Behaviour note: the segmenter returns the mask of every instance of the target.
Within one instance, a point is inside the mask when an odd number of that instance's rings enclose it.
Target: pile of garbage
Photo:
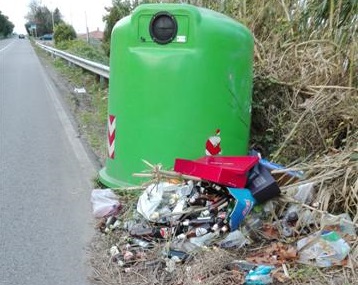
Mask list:
[[[219,249],[236,250],[259,245],[258,250],[252,252],[243,259],[233,260],[226,265],[226,270],[240,272],[241,284],[270,284],[276,281],[284,282],[290,278],[285,264],[300,263],[320,267],[343,266],[347,264],[347,257],[351,249],[351,244],[357,239],[356,226],[348,214],[334,215],[325,213],[318,222],[314,200],[315,192],[315,182],[305,182],[304,173],[297,171],[286,171],[283,166],[262,159],[256,152],[249,156],[227,157],[205,157],[194,161],[179,159],[175,161],[174,171],[157,171],[155,180],[151,180],[135,202],[134,209],[128,218],[128,204],[120,199],[111,189],[93,189],[92,194],[93,215],[101,219],[98,227],[104,235],[120,235],[121,239],[109,248],[109,259],[126,273],[137,267],[147,268],[160,265],[162,270],[173,274],[179,265],[190,263],[197,253],[209,249],[214,250]],[[280,187],[292,190],[290,195],[280,193]],[[277,211],[278,205],[287,204],[282,211]],[[122,217],[126,210],[126,218]]]

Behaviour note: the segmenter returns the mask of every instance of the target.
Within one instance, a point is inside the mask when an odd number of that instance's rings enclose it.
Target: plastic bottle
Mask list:
[[[240,248],[247,244],[247,240],[245,236],[243,235],[241,231],[237,230],[234,231],[229,233],[223,240],[219,242],[219,246],[223,248],[230,248],[235,247]]]
[[[234,260],[224,267],[228,270],[245,271],[249,271],[253,269],[257,266],[257,264],[249,262],[245,260]]]
[[[241,228],[241,230],[245,236],[249,237],[250,239],[254,241],[258,241],[260,240],[260,236],[259,232],[262,228],[263,227],[263,223],[261,219],[257,216],[249,216],[244,222]]]
[[[202,246],[207,246],[213,243],[213,242],[219,235],[219,233],[217,232],[208,232],[208,233],[199,237],[194,237],[189,239],[189,242],[196,245],[197,246],[201,247]]]

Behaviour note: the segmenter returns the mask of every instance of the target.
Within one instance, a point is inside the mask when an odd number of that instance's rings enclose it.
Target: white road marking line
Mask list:
[[[59,99],[57,98],[58,94],[52,83],[48,77],[42,68],[43,79],[44,78],[46,86],[48,90],[58,116],[62,125],[63,125],[65,132],[77,158],[81,165],[82,169],[89,171],[92,175],[96,173],[96,170],[94,165],[90,159],[76,132]]]
[[[11,42],[6,46],[4,48],[0,49],[0,52],[3,52],[4,51],[11,46],[14,42],[13,40],[12,42]]]

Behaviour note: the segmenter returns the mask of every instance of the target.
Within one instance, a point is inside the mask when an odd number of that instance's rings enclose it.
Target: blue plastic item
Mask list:
[[[249,271],[245,278],[245,285],[262,285],[269,284],[273,283],[273,279],[271,276],[271,272],[274,268],[273,266],[265,265],[259,265],[254,269]]]
[[[244,219],[246,215],[250,212],[256,203],[256,201],[252,194],[250,190],[243,188],[228,188],[229,193],[235,198],[236,202],[233,210],[230,216],[229,224],[231,232],[236,230],[241,223]]]

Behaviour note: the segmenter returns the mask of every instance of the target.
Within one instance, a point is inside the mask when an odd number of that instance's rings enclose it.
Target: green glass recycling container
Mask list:
[[[164,169],[171,169],[176,158],[194,159],[207,155],[220,155],[231,156],[247,154],[250,129],[253,70],[253,36],[245,26],[226,16],[210,10],[186,4],[144,4],[137,7],[132,14],[118,21],[112,31],[111,44],[108,107],[108,157],[103,168],[100,172],[100,181],[109,187],[118,187],[138,184],[143,181],[132,175],[149,169],[142,160],[155,164],[161,164]]]

